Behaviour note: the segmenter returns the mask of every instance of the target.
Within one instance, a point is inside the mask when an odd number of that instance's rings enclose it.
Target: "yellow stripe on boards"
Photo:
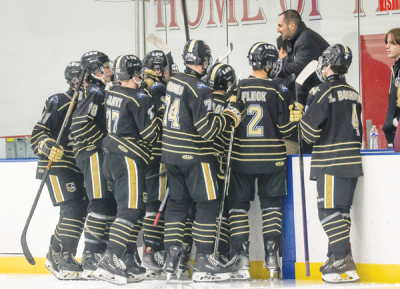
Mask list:
[[[60,186],[59,187],[58,177],[53,175],[50,175],[51,183],[52,185],[55,198],[57,201],[57,203],[64,201],[64,200]]]
[[[216,196],[213,182],[211,174],[211,171],[208,163],[201,163],[203,169],[203,173],[206,187],[208,198],[208,200],[212,200],[216,199]]]
[[[125,160],[127,165],[128,172],[129,190],[129,199],[128,208],[133,209],[137,209],[138,207],[138,185],[137,170],[136,163],[131,159],[125,156]]]
[[[91,154],[90,161],[92,176],[93,190],[93,194],[94,198],[101,198],[102,196],[101,192],[100,177],[99,164],[98,157],[98,153],[96,153],[92,155]]]

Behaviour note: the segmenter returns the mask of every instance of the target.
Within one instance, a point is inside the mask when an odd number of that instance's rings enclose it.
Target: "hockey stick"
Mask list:
[[[306,202],[305,186],[304,175],[303,151],[302,142],[302,136],[301,131],[300,124],[298,124],[298,134],[299,154],[300,176],[301,187],[302,207],[303,228],[304,240],[305,263],[306,271],[306,276],[310,276],[309,252],[308,243],[308,230],[307,225]],[[315,59],[307,65],[299,75],[296,80],[295,87],[296,100],[298,103],[299,92],[304,82],[311,74],[315,72],[318,63]]]
[[[230,135],[230,139],[228,151],[227,155],[227,159],[226,168],[224,176],[224,184],[223,193],[221,197],[221,201],[219,210],[218,221],[217,231],[216,238],[214,246],[214,258],[217,259],[217,255],[218,251],[220,235],[221,232],[222,218],[224,207],[225,198],[227,195],[230,177],[230,163],[234,137],[235,128],[232,125],[232,129]],[[236,82],[233,85],[235,86],[228,88],[233,91],[235,87],[237,87],[239,83],[241,75],[241,72]],[[238,96],[239,92],[237,92]]]
[[[32,265],[35,265],[35,261],[28,247],[26,238],[27,236],[27,231],[31,220],[39,200],[42,191],[48,175],[52,162],[52,160],[50,160],[47,166],[41,181],[40,185],[32,206],[21,236],[21,244],[24,255],[29,263]],[[86,73],[87,69],[83,69],[80,76],[78,81],[77,88],[72,98],[66,115],[56,141],[57,146],[59,144],[64,130],[72,113],[75,103],[75,101],[79,93],[84,77]]]
[[[167,188],[167,190],[165,194],[164,198],[160,206],[154,222],[153,225],[153,226],[157,226],[158,224],[158,222],[160,218],[165,206],[169,195],[169,188]]]
[[[217,58],[213,65],[220,63],[226,58],[230,55],[233,50],[233,45],[234,44],[230,43],[220,56]]]
[[[166,57],[168,67],[169,71],[169,77],[173,76],[172,75],[172,64],[174,63],[173,60],[171,52],[171,50],[165,42],[159,37],[152,33],[150,33],[146,38],[149,42],[157,47],[161,50],[162,50]]]
[[[293,73],[287,77],[283,80],[281,84],[285,86],[286,87],[290,85],[290,84],[296,80],[296,77],[294,73]]]
[[[185,30],[186,42],[189,42],[190,38],[189,29],[188,21],[187,8],[187,4],[186,0],[182,0],[183,15],[184,21]]]
[[[163,172],[163,173],[156,174],[146,177],[146,181],[147,180],[157,177],[163,176],[167,174],[167,172]]]

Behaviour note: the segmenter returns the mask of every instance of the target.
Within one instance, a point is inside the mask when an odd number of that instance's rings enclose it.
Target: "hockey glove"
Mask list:
[[[294,102],[294,105],[289,105],[290,115],[290,121],[293,122],[297,122],[301,119],[304,114],[304,110],[303,112],[304,107],[303,105],[297,102]]]
[[[50,138],[46,138],[40,142],[38,150],[39,150],[39,154],[46,156],[50,161],[56,162],[60,161],[64,153],[63,147],[61,145],[57,145],[55,140],[54,140]]]
[[[394,118],[392,124],[393,122],[393,125],[397,128],[399,123],[397,118]]]
[[[159,81],[157,74],[152,70],[150,69],[145,69],[144,72],[144,77],[145,83],[146,83],[148,88],[152,87],[155,81]]]
[[[239,125],[242,119],[242,115],[245,109],[245,106],[243,102],[229,102],[228,106],[223,110],[222,115],[227,117],[230,118],[231,125],[235,128]],[[226,129],[230,130],[230,126],[229,128],[228,125]]]

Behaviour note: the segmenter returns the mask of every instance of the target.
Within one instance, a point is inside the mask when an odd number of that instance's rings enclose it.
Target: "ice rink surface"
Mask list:
[[[49,275],[28,275],[4,274],[0,276],[0,289],[34,289],[38,288],[43,289],[98,289],[121,288],[150,289],[150,288],[161,289],[226,289],[230,288],[235,289],[249,288],[253,289],[260,288],[309,288],[318,289],[322,288],[329,289],[337,288],[362,289],[372,288],[376,289],[383,288],[400,288],[400,284],[386,284],[366,283],[360,282],[356,283],[338,284],[326,284],[321,281],[287,280],[276,280],[272,281],[262,280],[255,280],[240,282],[206,283],[194,283],[190,280],[186,281],[172,281],[168,284],[164,281],[145,281],[138,283],[134,283],[123,286],[119,286],[104,282],[98,281],[60,281]]]

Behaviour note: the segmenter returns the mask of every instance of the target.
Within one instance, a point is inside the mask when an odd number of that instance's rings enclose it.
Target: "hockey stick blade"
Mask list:
[[[318,61],[314,60],[312,60],[302,71],[298,76],[296,80],[296,84],[301,86],[304,82],[311,74],[315,72],[317,67]]]
[[[35,210],[36,208],[41,194],[48,175],[50,167],[51,167],[52,161],[50,160],[43,175],[38,191],[36,195],[29,214],[20,239],[23,252],[27,260],[31,265],[35,265],[35,261],[28,247],[27,240],[26,238],[28,229]],[[87,69],[83,69],[80,76],[78,81],[77,88],[72,98],[67,112],[63,122],[59,133],[56,142],[57,146],[60,142],[63,132],[67,125],[69,117],[71,116],[73,109],[75,105],[75,102],[81,89],[85,75],[86,75]]]
[[[293,73],[290,75],[286,78],[285,78],[281,84],[285,86],[286,87],[288,86],[296,80],[296,77],[294,73]]]
[[[214,63],[214,65],[220,63],[226,59],[231,53],[233,50],[233,45],[231,42],[219,57],[218,57]]]
[[[172,53],[171,52],[171,50],[165,42],[159,37],[152,33],[151,33],[146,37],[147,41],[148,41],[157,47],[164,52],[164,54]]]

